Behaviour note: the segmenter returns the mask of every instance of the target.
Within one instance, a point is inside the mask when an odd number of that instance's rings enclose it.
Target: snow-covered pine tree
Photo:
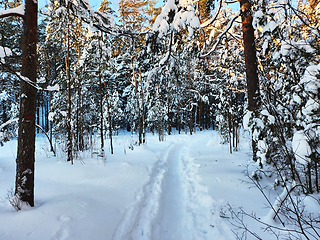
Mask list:
[[[244,59],[243,48],[241,44],[241,26],[235,22],[230,29],[226,33],[224,38],[222,39],[221,46],[216,49],[217,57],[214,57],[211,61],[212,67],[212,74],[210,77],[210,82],[212,83],[213,93],[215,97],[214,105],[216,112],[217,129],[219,130],[222,137],[222,141],[229,144],[230,148],[230,152],[237,149],[238,136],[238,132],[241,125],[244,108],[245,108],[244,101],[246,87],[245,80],[243,73],[245,68]],[[229,21],[236,16],[228,9],[224,9],[220,14],[224,17],[220,19],[221,22],[215,24],[215,28],[211,32],[211,41],[215,42],[216,32],[221,32],[227,23]]]
[[[19,78],[13,72],[21,72],[21,41],[23,29],[22,26],[22,18],[11,16],[6,18],[0,18],[0,49],[1,55],[6,57],[0,59],[0,80],[1,78],[0,87],[0,125],[3,124],[9,120],[18,117],[19,111]],[[0,135],[0,142],[8,140],[15,135],[15,131],[17,124],[13,123],[0,130],[2,137]],[[22,1],[10,1],[4,0],[2,3],[3,9],[7,9],[16,7],[20,5]]]
[[[319,91],[317,69],[319,62],[319,44],[316,39],[319,34],[316,25],[319,21],[310,21],[310,26],[304,19],[304,15],[288,3],[284,9],[282,5],[265,5],[256,11],[254,21],[257,31],[260,35],[259,53],[261,76],[263,108],[260,115],[260,119],[255,120],[252,124],[254,136],[258,142],[259,151],[258,155],[262,164],[270,163],[282,171],[277,173],[305,186],[304,191],[311,192],[318,188],[319,180],[317,176],[318,168],[317,152],[314,147],[318,145],[318,118],[319,107],[317,95]],[[269,8],[280,10],[278,11],[269,11]]]
[[[73,163],[73,154],[74,148],[73,144],[74,132],[74,126],[71,125],[73,121],[72,116],[78,116],[72,113],[75,108],[72,103],[78,101],[71,101],[75,93],[73,90],[75,86],[75,80],[76,76],[72,74],[71,70],[73,66],[77,66],[77,60],[79,57],[79,53],[81,50],[81,44],[83,41],[85,33],[84,29],[80,21],[73,13],[69,7],[69,5],[66,6],[64,2],[50,1],[48,8],[49,21],[47,25],[47,41],[55,41],[63,51],[64,65],[58,66],[59,72],[57,76],[59,80],[61,92],[56,95],[52,110],[57,112],[52,114],[56,122],[63,119],[64,123],[54,126],[55,129],[60,131],[62,126],[66,132],[67,139],[66,140],[67,160]],[[58,104],[59,101],[63,103],[64,99],[59,100],[60,97],[64,97],[66,100],[65,104]],[[55,101],[57,104],[55,109],[54,105]],[[76,80],[79,80],[78,75]]]

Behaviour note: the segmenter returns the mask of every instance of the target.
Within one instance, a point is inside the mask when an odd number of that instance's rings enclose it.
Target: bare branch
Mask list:
[[[56,154],[53,147],[52,140],[51,142],[50,138],[43,128],[40,125],[36,124],[35,124],[37,128],[39,128],[46,136],[50,144],[51,148],[51,150],[54,154],[55,157]],[[5,127],[8,125],[9,125],[15,122],[18,123],[19,119],[20,118],[13,118],[15,119],[11,119],[1,125],[0,126],[0,131]]]
[[[0,64],[8,69],[8,70],[22,81],[26,82],[28,84],[38,90],[47,91],[57,91],[57,89],[55,88],[51,88],[49,87],[46,89],[40,87],[35,83],[28,78],[24,76],[23,76],[19,73],[14,71],[9,65],[5,64],[4,63],[0,61]]]

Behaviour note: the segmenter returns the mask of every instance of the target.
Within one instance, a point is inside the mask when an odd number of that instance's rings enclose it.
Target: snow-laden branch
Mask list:
[[[11,119],[1,125],[0,126],[0,131],[5,127],[10,124],[16,122],[18,122],[19,118],[13,118],[15,119]]]
[[[159,66],[166,65],[168,62],[171,56],[172,49],[173,39],[173,31],[171,31],[170,38],[169,50],[166,55],[165,58],[160,61]]]
[[[237,14],[228,24],[224,30],[225,31],[221,32],[217,38],[217,40],[215,44],[210,51],[203,55],[200,55],[201,58],[206,57],[216,50],[216,49],[218,45],[221,41],[223,36],[229,31],[235,21],[240,15],[241,14]]]
[[[32,81],[27,77],[21,75],[21,74],[17,72],[13,73],[17,76],[18,76],[19,79],[27,83],[31,86],[37,89],[37,90],[41,90],[42,88],[36,85],[37,84]]]
[[[6,17],[13,16],[22,17],[23,19],[25,12],[25,5],[24,3],[19,6],[15,8],[5,10],[1,11],[0,12],[0,18],[4,18]]]
[[[102,32],[114,35],[123,36],[133,37],[139,35],[146,34],[148,31],[141,32],[129,30],[116,26],[111,15],[99,12],[100,11],[94,11],[91,6],[88,0],[79,0],[75,1],[68,1],[68,8],[72,11],[73,15],[74,15],[87,24],[91,27],[97,29]]]
[[[19,72],[15,72],[11,67],[6,64],[5,64],[1,61],[0,60],[0,64],[8,69],[9,69],[10,72],[18,77],[20,80],[25,82],[31,86],[37,89],[37,90],[48,91],[59,91],[59,85],[57,84],[53,86],[48,86],[47,88],[43,88],[39,86],[34,82],[29,79],[28,77],[22,76]]]
[[[222,7],[222,4],[223,0],[220,0],[219,3],[219,5],[217,11],[216,11],[214,16],[210,19],[200,25],[201,29],[202,28],[206,27],[214,22],[217,18],[219,14]]]
[[[153,27],[153,31],[158,32],[160,38],[165,35],[171,30],[180,31],[180,28],[187,28],[189,34],[189,38],[191,38],[194,32],[194,29],[200,28],[200,24],[198,16],[196,14],[194,7],[194,3],[191,1],[183,1],[177,2],[173,0],[168,0],[162,8],[161,13],[157,17],[154,23]]]

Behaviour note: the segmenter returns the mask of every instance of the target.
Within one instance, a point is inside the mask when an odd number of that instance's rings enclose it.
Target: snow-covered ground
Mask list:
[[[231,240],[236,238],[233,232],[236,228],[227,221],[231,219],[227,203],[237,212],[240,206],[249,213],[254,212],[262,218],[268,215],[269,210],[264,199],[257,189],[242,180],[247,180],[243,172],[250,161],[249,141],[242,137],[240,151],[230,154],[227,145],[221,145],[219,135],[213,131],[204,131],[191,135],[177,134],[166,137],[165,141],[159,142],[157,136],[147,135],[147,144],[142,146],[134,146],[133,150],[127,148],[136,137],[124,134],[114,138],[114,156],[107,153],[105,159],[87,150],[72,166],[61,154],[55,157],[48,151],[49,146],[45,138],[38,138],[36,153],[35,208],[28,207],[18,212],[14,211],[6,197],[9,189],[14,187],[15,173],[16,141],[10,141],[0,148],[0,239],[58,240],[68,239],[73,240],[132,240],[180,240]],[[262,231],[256,222],[248,220],[249,228],[258,233],[266,240],[275,238]],[[249,235],[247,239],[256,239]]]

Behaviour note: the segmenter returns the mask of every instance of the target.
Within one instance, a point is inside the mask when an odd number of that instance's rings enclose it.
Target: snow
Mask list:
[[[14,122],[18,122],[18,118],[13,118],[15,119],[11,119],[0,125],[0,131],[6,126]]]
[[[301,104],[301,100],[302,101],[300,97],[295,93],[293,95],[293,99],[292,100],[297,103],[300,104]]]
[[[274,203],[267,216],[266,215],[263,219],[266,223],[271,224],[275,221],[274,220],[278,215],[275,214],[279,212],[282,203],[287,196],[288,192],[291,190],[291,186],[286,186],[288,187],[283,188],[283,192],[280,195],[276,200]]]
[[[268,49],[269,41],[266,39],[263,44],[262,49],[263,55],[266,55],[266,50]]]
[[[24,3],[19,6],[15,8],[4,10],[0,11],[0,18],[2,15],[13,14],[17,14],[21,16],[23,16],[25,12],[25,5]]]
[[[316,76],[320,74],[320,64],[316,65],[312,65],[307,68],[304,75],[299,83],[305,85],[305,89],[315,94],[317,94],[320,87],[320,83],[318,77]]]
[[[282,56],[286,56],[288,55],[291,48],[291,45],[285,41],[282,41],[281,48],[281,52]]]
[[[7,92],[5,90],[1,92],[0,95],[0,101],[6,101],[7,100],[9,96]]]
[[[124,133],[114,137],[114,155],[107,154],[102,158],[93,153],[100,145],[96,138],[93,152],[85,151],[73,165],[65,161],[65,153],[57,152],[56,158],[49,151],[50,147],[46,139],[40,135],[36,143],[35,204],[34,208],[23,206],[23,211],[15,212],[5,197],[8,189],[13,188],[15,179],[15,164],[17,140],[8,141],[1,149],[0,162],[0,239],[7,240],[15,239],[34,240],[52,239],[84,240],[91,239],[122,240],[137,239],[168,240],[172,239],[193,240],[207,240],[211,239],[228,240],[235,240],[234,227],[228,223],[230,216],[227,210],[227,203],[237,211],[240,206],[249,213],[254,212],[260,217],[268,216],[269,209],[265,207],[266,202],[258,190],[243,182],[246,178],[243,173],[250,161],[248,136],[242,135],[240,151],[230,154],[228,146],[219,144],[221,135],[213,131],[204,131],[192,135],[176,134],[167,136],[165,141],[159,143],[157,135],[147,135],[147,145],[133,146],[133,151],[127,148],[137,138]],[[263,232],[257,222],[248,219],[248,225],[264,239],[273,239],[267,232]],[[277,194],[270,192],[274,202],[282,191]],[[247,240],[256,239],[249,235]]]
[[[307,163],[309,159],[306,157],[309,156],[311,154],[311,150],[309,144],[308,145],[308,140],[303,130],[300,130],[295,133],[293,137],[292,144],[293,151],[295,155],[297,161],[303,164],[305,164]]]
[[[276,123],[275,122],[275,117],[270,114],[267,110],[262,110],[261,113],[261,115],[263,115],[267,117],[269,122],[272,124]]]
[[[302,108],[302,113],[305,115],[310,115],[314,112],[317,112],[320,108],[320,104],[313,99],[308,99],[308,101],[306,103],[305,107]]]
[[[258,10],[258,11],[254,13],[254,17],[257,18],[262,18],[264,15],[262,11],[260,10]]]
[[[271,21],[267,23],[264,27],[262,31],[262,33],[267,32],[273,32],[278,25],[275,21]]]
[[[60,112],[63,117],[67,117],[67,112],[65,111],[60,111]]]
[[[248,124],[250,124],[250,120],[252,113],[251,111],[247,111],[244,116],[243,119],[243,125],[246,130],[249,130],[250,129],[250,125]]]
[[[49,112],[48,116],[48,120],[51,121],[55,120],[54,119],[55,114],[53,112]]]
[[[311,45],[304,40],[300,40],[296,42],[294,41],[282,41],[281,44],[281,52],[282,56],[287,56],[291,53],[289,52],[293,50],[296,48],[304,51],[308,53],[315,53],[316,51]],[[275,26],[274,24],[273,26]]]
[[[46,81],[45,77],[39,77],[41,78],[37,78],[37,82],[38,84],[41,83],[46,83]]]
[[[159,31],[159,37],[161,37],[167,33],[170,29],[174,29],[179,32],[180,27],[186,28],[184,27],[188,26],[189,37],[192,37],[195,28],[200,28],[200,24],[199,20],[194,11],[193,2],[188,0],[184,0],[180,1],[178,5],[176,5],[174,0],[168,0],[162,9],[161,13],[159,14],[154,23],[153,28],[154,31]],[[172,26],[169,25],[169,16],[172,12],[175,14],[172,22]],[[177,12],[179,8],[181,10]]]
[[[60,87],[59,89],[59,84],[55,84],[54,86],[49,86],[44,90],[51,91],[59,91]]]
[[[0,46],[0,61],[3,63],[5,63],[5,57],[13,55],[12,54],[12,52],[10,48],[6,47],[4,47]]]

